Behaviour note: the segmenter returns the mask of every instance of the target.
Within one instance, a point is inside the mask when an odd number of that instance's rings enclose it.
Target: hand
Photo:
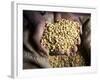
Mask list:
[[[32,53],[33,51],[33,47],[38,53],[39,54],[43,56],[47,56],[48,55],[48,51],[40,44],[40,40],[42,36],[45,26],[45,20],[43,16],[40,12],[36,12],[35,10],[35,12],[31,11],[25,11],[24,14],[24,16],[27,20],[28,21],[27,30],[25,31],[27,31],[26,35],[27,33],[27,38],[23,38],[27,40],[24,40],[25,43],[23,43],[27,45],[26,46]]]

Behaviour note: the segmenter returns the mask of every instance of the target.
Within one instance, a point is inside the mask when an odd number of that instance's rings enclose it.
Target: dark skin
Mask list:
[[[28,23],[27,26],[28,24],[28,29],[26,30],[24,30],[24,32],[26,36],[24,36],[24,42],[27,48],[30,49],[31,53],[32,52],[34,51],[31,49],[35,48],[36,51],[42,56],[47,56],[48,55],[48,51],[40,44],[40,40],[42,36],[45,26],[46,22],[45,24],[45,20],[40,12],[25,11],[24,14],[23,14],[26,19],[27,19]]]
[[[47,48],[46,50],[40,43],[41,36],[42,36],[45,25],[45,20],[42,15],[43,15],[43,13],[41,14],[40,12],[24,11],[23,14],[23,69],[39,68],[48,68],[52,67],[50,66],[47,58],[48,54]]]

